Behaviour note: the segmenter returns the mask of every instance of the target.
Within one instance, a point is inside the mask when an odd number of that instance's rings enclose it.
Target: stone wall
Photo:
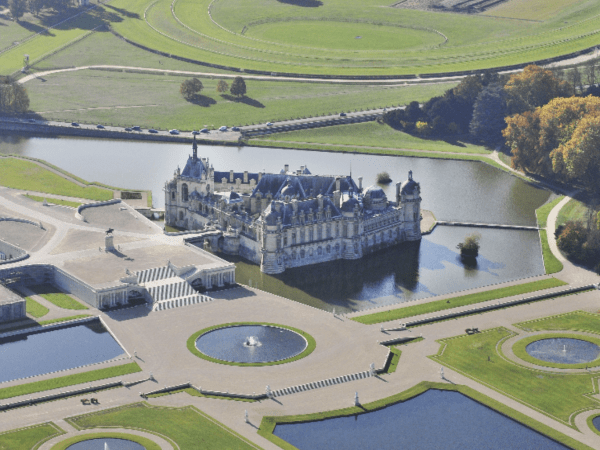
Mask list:
[[[27,252],[17,246],[0,239],[0,264],[4,264],[13,263],[25,259],[29,256]]]

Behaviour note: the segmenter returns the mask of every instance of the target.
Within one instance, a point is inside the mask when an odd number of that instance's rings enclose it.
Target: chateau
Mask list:
[[[214,170],[207,158],[198,158],[196,141],[183,171],[178,168],[173,178],[165,184],[165,224],[191,230],[206,230],[206,240],[214,250],[241,256],[259,265],[262,272],[273,274],[281,273],[290,268],[340,259],[357,259],[378,249],[403,242],[421,239],[420,187],[409,172],[407,181],[396,184],[395,201],[388,200],[382,188],[374,185],[363,190],[361,178],[355,183],[351,176],[313,175],[306,166],[292,172],[287,164],[280,173],[219,172]]]

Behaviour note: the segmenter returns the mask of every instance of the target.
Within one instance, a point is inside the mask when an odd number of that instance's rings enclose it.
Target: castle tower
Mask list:
[[[408,176],[408,180],[401,183],[396,183],[396,200],[399,206],[403,208],[404,213],[403,218],[406,224],[406,240],[417,240],[421,239],[420,224],[421,220],[420,205],[421,201],[420,192],[420,186],[418,182],[414,181],[412,171],[409,171]]]

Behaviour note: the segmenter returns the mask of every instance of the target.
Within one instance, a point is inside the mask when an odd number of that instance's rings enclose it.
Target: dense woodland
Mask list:
[[[78,1],[74,0],[0,0],[0,9],[4,7],[8,8],[12,18],[15,20],[19,21],[25,13],[29,12],[34,15],[39,15],[42,11],[59,13],[79,5]]]

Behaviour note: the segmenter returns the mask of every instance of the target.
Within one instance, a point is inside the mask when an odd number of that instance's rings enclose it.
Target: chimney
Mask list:
[[[230,170],[229,178],[229,182],[232,183],[234,182],[234,171],[232,170]]]
[[[259,172],[258,175],[258,180],[260,183],[261,178],[262,180],[263,172]]]
[[[287,173],[289,170],[289,164],[285,164],[284,167],[285,172]]]
[[[244,171],[243,180],[244,183],[248,183],[248,171]]]
[[[361,191],[362,189],[362,185],[363,177],[358,177],[359,185],[360,186],[358,186]]]
[[[336,185],[335,189],[336,191],[340,191],[341,189],[341,180],[338,178],[336,178]]]

